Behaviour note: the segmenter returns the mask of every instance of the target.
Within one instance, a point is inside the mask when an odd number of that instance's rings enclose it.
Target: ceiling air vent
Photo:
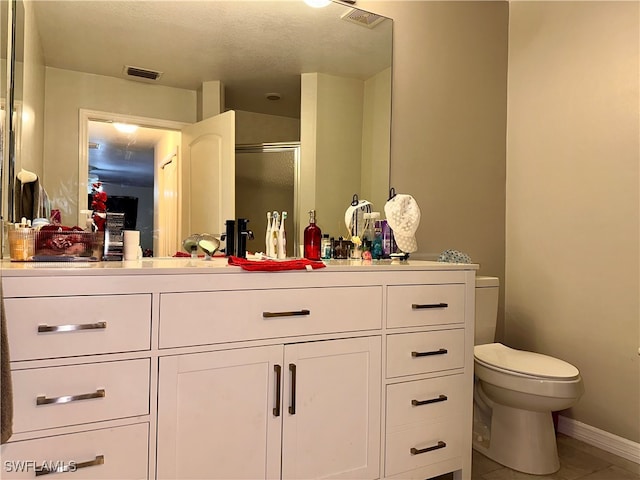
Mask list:
[[[124,70],[124,74],[129,77],[133,77],[137,79],[154,80],[158,80],[162,76],[162,72],[146,69],[138,67],[130,66],[125,65]]]
[[[352,8],[340,17],[344,20],[364,26],[368,28],[373,28],[379,23],[384,20],[385,17],[375,14],[357,9],[358,8]]]

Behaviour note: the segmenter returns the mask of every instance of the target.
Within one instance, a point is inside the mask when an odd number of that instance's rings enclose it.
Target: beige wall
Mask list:
[[[422,217],[417,234],[419,253],[428,258],[434,258],[445,249],[457,249],[468,253],[473,261],[480,264],[480,274],[497,276],[504,281],[506,90],[507,68],[508,4],[500,1],[474,2],[402,1],[358,0],[361,8],[392,17],[394,26],[391,162],[390,182],[397,192],[413,194],[421,209]]]
[[[300,140],[300,119],[238,110],[236,110],[236,145],[285,142],[296,142]]]
[[[52,207],[62,210],[63,222],[75,222],[77,205],[79,142],[79,109],[86,109],[189,123],[196,122],[196,91],[186,90],[103,76],[94,75],[47,67],[45,75],[45,125],[44,140],[45,150],[44,159],[46,168],[44,173],[45,187],[52,201]]]
[[[578,366],[584,379],[586,394],[567,415],[589,425],[636,442],[640,441],[640,403],[639,218],[640,106],[639,87],[639,2],[512,2],[510,9],[508,116],[506,276],[506,342],[511,345],[557,356]]]
[[[390,139],[391,113],[389,108],[391,100],[392,81],[392,69],[388,68],[365,81],[364,86],[364,97],[363,120],[361,180],[360,192],[362,197],[372,202],[376,210],[384,214],[383,208],[388,198],[390,158]]]
[[[336,237],[348,235],[344,220],[344,213],[354,194],[360,191],[364,97],[364,82],[360,80],[324,74],[310,73],[302,76],[301,134],[301,158],[299,203],[301,223],[299,227],[299,240],[302,241],[303,231],[308,224],[308,217],[305,213],[312,209],[317,211],[317,222],[323,233]]]
[[[24,53],[25,63],[17,64],[16,71],[21,73],[22,91],[22,98],[16,98],[16,102],[21,102],[21,133],[16,158],[20,161],[16,165],[16,173],[22,168],[35,173],[41,178],[43,177],[43,142],[44,120],[44,94],[45,88],[44,61],[39,34],[35,26],[35,17],[33,11],[33,5],[29,2],[24,2],[24,9],[25,32],[24,41]]]

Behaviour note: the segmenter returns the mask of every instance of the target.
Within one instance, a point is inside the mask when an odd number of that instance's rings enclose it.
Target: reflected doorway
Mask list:
[[[107,210],[125,213],[125,229],[139,229],[142,249],[146,256],[173,255],[179,249],[178,214],[177,195],[178,190],[177,159],[180,132],[173,129],[166,129],[114,119],[96,118],[87,120],[87,193],[86,208],[91,209],[92,185],[100,181],[103,192],[107,192]]]
[[[278,143],[236,146],[236,186],[235,201],[237,217],[250,219],[249,228],[254,232],[254,239],[247,242],[247,250],[251,252],[264,252],[266,248],[265,236],[267,225],[267,212],[277,211],[281,215],[283,211],[287,211],[287,218],[285,222],[287,257],[298,257],[299,242],[297,238],[298,198],[300,147],[300,142]]]

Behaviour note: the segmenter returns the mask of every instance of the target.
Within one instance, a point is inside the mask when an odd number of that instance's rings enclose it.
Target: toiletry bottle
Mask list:
[[[285,220],[287,217],[287,212],[283,210],[282,214],[280,226],[277,237],[277,259],[286,259],[286,243],[285,224]]]
[[[265,250],[264,252],[266,256],[270,256],[272,232],[272,215],[270,211],[269,210],[266,214],[267,216],[267,220],[265,238]]]
[[[322,236],[321,247],[321,258],[324,259],[330,259],[332,256],[332,243],[330,238],[328,234],[323,234]]]
[[[311,210],[308,215],[310,215],[309,224],[304,231],[304,258],[312,260],[321,260],[321,240],[322,236],[321,229],[316,225],[315,210]]]
[[[372,258],[377,260],[382,258],[384,253],[383,248],[383,241],[382,232],[381,221],[376,219],[374,229],[374,238],[372,244],[371,250]]]
[[[374,236],[374,228],[373,213],[365,212],[363,215],[364,222],[365,224],[365,228],[362,235],[362,246],[363,250],[366,249],[370,249]]]

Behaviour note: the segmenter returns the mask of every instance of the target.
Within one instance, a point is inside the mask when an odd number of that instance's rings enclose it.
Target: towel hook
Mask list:
[[[394,187],[391,187],[389,191],[389,196],[388,200],[389,200],[393,199],[396,195],[396,192]]]
[[[359,201],[358,196],[357,194],[354,194],[352,198],[352,200],[351,205],[354,206],[354,207],[359,205]]]

